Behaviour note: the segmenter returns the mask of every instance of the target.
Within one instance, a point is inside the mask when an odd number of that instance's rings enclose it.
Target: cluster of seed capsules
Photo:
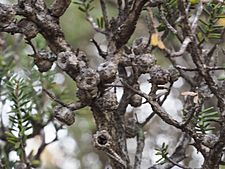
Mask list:
[[[148,82],[155,85],[164,85],[168,83],[171,83],[175,81],[179,78],[179,72],[174,68],[169,68],[167,69],[160,66],[156,64],[156,59],[154,55],[150,53],[148,53],[147,48],[149,43],[148,38],[142,37],[134,40],[133,44],[131,49],[126,50],[126,52],[121,60],[121,64],[125,67],[135,67],[136,72],[138,75],[136,76],[139,76],[143,74],[149,74],[149,77]],[[134,107],[138,107],[142,105],[142,98],[139,94],[134,94],[130,99],[130,105]],[[132,86],[134,89],[139,90],[141,85],[137,82],[135,82]]]
[[[118,64],[122,65],[125,69],[131,67],[135,67],[139,76],[143,74],[149,74],[148,82],[157,85],[164,85],[170,82],[173,82],[177,80],[179,76],[179,74],[176,69],[172,68],[167,69],[163,68],[156,64],[156,58],[152,54],[145,52],[147,42],[145,38],[137,38],[134,42],[129,52],[124,52],[119,59],[119,61],[109,60],[100,64],[96,70],[92,69],[87,66],[87,62],[82,63],[82,59],[76,58],[73,53],[67,53],[63,52],[58,55],[58,64],[63,70],[68,71],[73,71],[74,69],[74,74],[76,74],[75,80],[77,85],[77,95],[81,102],[84,102],[87,106],[94,102],[93,101],[99,105],[101,111],[113,111],[117,109],[118,105],[118,100],[115,92],[104,87],[105,84],[111,84],[115,82],[118,77]],[[60,108],[57,108],[56,114],[57,114],[56,118],[61,121],[67,124],[67,125],[71,125],[74,121],[69,118],[74,118],[74,115],[67,115],[70,114],[75,114],[68,109],[67,114],[64,108],[63,113],[59,113]],[[134,107],[138,107],[142,105],[142,97],[137,94],[133,94],[129,100],[129,104]],[[140,90],[140,85],[137,81],[132,83],[132,87],[137,90]],[[82,55],[85,56],[85,54]]]

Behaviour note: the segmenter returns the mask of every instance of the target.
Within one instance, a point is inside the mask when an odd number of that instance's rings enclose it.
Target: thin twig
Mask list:
[[[124,167],[126,168],[127,167],[126,163],[113,149],[109,148],[108,151],[110,152],[106,152],[109,156],[120,164]]]
[[[189,124],[193,117],[195,113],[194,109],[192,112],[191,110],[191,114],[190,112],[188,119],[181,125],[184,127],[185,127]]]
[[[179,51],[175,52],[173,52],[169,49],[168,48],[162,49],[171,57],[179,57],[183,55],[191,41],[190,37],[187,36],[184,40],[181,46]]]
[[[161,100],[159,104],[162,105],[163,105],[163,104],[169,95],[173,85],[173,82],[171,82],[169,87],[168,90],[164,96],[164,98],[162,100],[162,102]]]
[[[118,13],[119,18],[123,17],[123,13],[122,4],[122,0],[117,0],[118,9],[119,15]]]
[[[53,100],[64,107],[70,108],[69,107],[69,106],[58,99],[52,94],[47,90],[44,88],[43,87],[43,91]]]
[[[134,168],[135,169],[141,169],[142,156],[145,143],[145,138],[143,128],[139,127],[137,135],[137,146],[135,155]]]
[[[33,50],[34,54],[37,54],[36,48],[35,47],[30,39],[26,39],[26,43],[31,46],[32,50]]]
[[[110,84],[104,84],[105,87],[112,87],[110,88],[115,87],[125,87],[122,85]]]
[[[175,34],[177,34],[177,30],[169,23],[164,14],[164,12],[160,6],[159,8],[160,12],[160,16],[161,18],[164,22],[168,29]]]
[[[100,0],[101,7],[103,16],[103,18],[105,25],[106,31],[110,30],[109,29],[109,25],[108,14],[105,2],[104,0]]]
[[[129,8],[130,8],[129,1],[130,0],[124,0],[125,5],[124,8],[124,12],[127,13]]]
[[[191,28],[193,35],[196,31],[196,29],[198,25],[198,22],[203,10],[203,5],[201,0],[200,0],[198,6],[197,12],[192,23]]]
[[[108,35],[108,33],[100,28],[98,26],[91,15],[90,14],[86,12],[86,19],[92,26],[95,31],[101,33],[105,35]]]
[[[72,111],[73,111],[86,107],[87,105],[82,102],[76,101],[78,102],[68,104],[68,108]]]
[[[189,68],[178,65],[174,67],[178,68],[176,69],[180,69],[184,71],[199,71],[198,68]],[[221,70],[225,70],[225,67],[215,66],[216,67],[211,67],[207,66],[205,69],[209,71]]]
[[[38,149],[38,151],[34,157],[34,159],[39,160],[40,158],[41,153],[45,150],[46,146],[47,146],[58,140],[58,138],[57,133],[54,139],[50,142],[49,143],[45,143],[45,134],[43,133],[41,134],[42,138],[42,143]]]
[[[151,38],[152,34],[157,32],[156,27],[154,21],[152,10],[150,7],[147,7],[148,17],[149,18],[147,23],[148,27],[149,36],[148,40],[148,44],[147,42],[145,49],[146,51],[147,49],[148,48],[151,41]]]
[[[145,121],[140,124],[142,127],[146,125],[155,115],[157,113],[153,112],[145,119]]]
[[[97,49],[99,54],[102,58],[106,59],[107,53],[107,52],[102,51],[102,50],[98,44],[95,40],[94,38],[90,40],[95,46]]]
[[[146,94],[139,90],[135,89],[131,86],[126,83],[127,82],[122,81],[120,82],[129,89],[136,93],[137,94],[145,98],[149,103],[152,107],[153,111],[164,121],[168,124],[169,124],[179,129],[183,130],[185,129],[181,127],[180,123],[171,117],[170,116],[155,100],[154,102],[154,99],[150,96]],[[192,133],[192,131],[190,131],[188,132]]]
[[[72,111],[74,111],[85,107],[87,105],[83,103],[78,101],[74,103],[67,104],[63,102],[58,99],[52,94],[50,92],[43,88],[43,90],[50,98],[64,107],[66,107]]]
[[[142,127],[144,126],[154,117],[156,113],[154,112],[152,112],[145,120],[145,121],[140,124]],[[170,93],[173,83],[171,83],[168,89],[168,90],[164,96],[163,100],[158,104],[161,106],[167,98]],[[146,102],[148,102],[147,100]]]
[[[167,160],[175,166],[177,166],[183,169],[192,169],[192,168],[182,165],[176,162],[169,157],[166,156],[165,160],[166,159]]]

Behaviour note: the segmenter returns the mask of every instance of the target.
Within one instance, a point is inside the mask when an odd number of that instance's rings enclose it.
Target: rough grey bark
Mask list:
[[[163,46],[159,47],[161,51],[171,62],[174,68],[170,69],[166,69],[162,68],[156,64],[156,59],[149,49],[147,49],[150,39],[139,38],[134,41],[132,47],[125,46],[135,30],[137,22],[144,8],[151,12],[151,8],[156,7],[161,8],[165,2],[160,0],[156,1],[139,0],[129,1],[124,1],[124,7],[122,1],[118,1],[118,17],[109,20],[106,8],[106,4],[104,0],[100,1],[104,17],[105,28],[104,30],[94,27],[95,30],[105,34],[108,41],[108,47],[106,52],[101,51],[97,43],[93,39],[93,43],[98,47],[99,54],[104,58],[104,63],[98,66],[97,70],[92,69],[88,64],[86,54],[82,51],[74,49],[65,39],[59,23],[59,19],[70,5],[71,0],[55,0],[48,9],[43,0],[20,0],[17,4],[11,5],[0,4],[0,32],[17,33],[24,34],[29,45],[31,45],[34,51],[34,62],[38,67],[40,72],[48,71],[51,67],[53,62],[56,62],[59,68],[70,76],[76,83],[78,88],[77,93],[79,101],[68,105],[61,104],[55,108],[55,117],[62,122],[68,125],[74,124],[75,118],[72,111],[77,110],[86,106],[90,106],[96,123],[97,129],[93,142],[95,147],[105,152],[111,160],[112,167],[116,169],[136,169],[141,168],[142,154],[145,144],[145,138],[143,130],[144,125],[149,122],[154,115],[158,116],[166,123],[179,129],[183,134],[174,152],[171,156],[166,157],[166,162],[154,165],[148,168],[154,169],[169,168],[174,166],[178,166],[182,168],[189,168],[178,163],[186,158],[186,150],[189,145],[191,138],[194,140],[193,146],[204,156],[205,160],[202,168],[207,169],[218,168],[223,154],[223,149],[225,145],[225,113],[224,87],[219,84],[213,79],[211,71],[220,70],[224,68],[213,67],[209,59],[212,55],[214,48],[207,53],[203,53],[204,49],[195,35],[199,18],[203,10],[203,2],[199,3],[194,20],[190,23],[187,12],[188,4],[182,0],[178,1],[180,29],[173,27],[161,12],[162,19],[170,31],[175,33],[180,42],[179,50],[176,52]],[[204,102],[208,97],[201,89],[202,85],[206,86],[207,88],[217,99],[221,125],[217,138],[212,139],[207,135],[197,133],[195,129],[195,123],[192,119],[198,115]],[[191,87],[191,92],[194,92],[199,98],[196,102],[192,95],[188,93],[184,105],[187,111],[185,116],[182,122],[178,122],[165,111],[162,106],[170,92],[172,85],[179,77],[183,77]],[[136,118],[125,119],[126,109],[129,104],[136,108],[142,105],[142,99],[151,105],[153,112],[144,123],[139,123]],[[50,49],[57,56],[54,58],[50,58],[39,51],[32,45],[31,40],[39,33],[44,37]],[[126,140],[131,137],[137,137],[137,147],[134,164],[131,164],[128,153]],[[141,75],[147,73],[150,75],[151,91],[148,93],[141,92],[138,80]],[[186,68],[179,65],[175,58],[181,57],[189,55],[195,66],[194,68]],[[117,87],[118,83],[124,89],[122,98],[119,102],[116,95],[111,89]],[[162,100],[157,92],[164,85],[169,83],[170,86]],[[185,73],[189,71],[196,72],[194,78],[197,82]],[[132,70],[129,76],[126,67],[130,67]],[[87,20],[91,23],[90,15],[87,12]],[[22,15],[23,19],[19,20],[14,17]],[[157,30],[150,30],[152,35]]]

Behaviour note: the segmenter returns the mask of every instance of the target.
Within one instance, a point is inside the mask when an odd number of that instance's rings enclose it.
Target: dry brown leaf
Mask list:
[[[193,102],[196,104],[197,104],[199,99],[198,95],[197,95],[193,98]]]
[[[197,96],[197,93],[196,92],[186,91],[187,92],[182,92],[181,95],[186,96]]]
[[[158,37],[158,33],[153,33],[151,36],[151,42],[150,42],[152,46],[157,46],[159,41]]]
[[[165,49],[165,47],[164,43],[160,40],[159,39],[158,46],[160,49]]]

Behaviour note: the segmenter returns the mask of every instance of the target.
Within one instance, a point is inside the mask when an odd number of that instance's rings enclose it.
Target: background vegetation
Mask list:
[[[24,169],[28,163],[30,168],[54,169],[58,168],[67,169],[95,169],[108,168],[112,165],[104,151],[97,150],[93,145],[93,135],[98,128],[89,106],[75,111],[76,119],[74,124],[70,126],[61,123],[55,119],[54,108],[60,104],[69,104],[79,100],[76,93],[77,83],[54,63],[49,71],[40,73],[34,60],[32,44],[37,49],[44,52],[49,50],[46,40],[39,34],[33,39],[31,45],[24,35],[17,33],[11,36],[2,29],[0,36],[0,104],[1,126],[0,139],[0,168]],[[190,123],[191,130],[187,130],[168,123],[161,116],[152,115],[156,110],[149,105],[144,104],[145,96],[140,94],[143,98],[143,106],[127,106],[126,113],[126,119],[135,115],[139,123],[145,123],[142,130],[134,137],[126,139],[131,162],[136,161],[136,150],[138,137],[145,136],[140,168],[160,167],[167,163],[171,165],[164,168],[192,168],[200,168],[206,159],[201,151],[211,149],[210,141],[218,141],[216,136],[225,125],[221,119],[222,113],[218,104],[218,97],[209,86],[205,84],[201,86],[193,85],[188,81],[208,81],[197,76],[202,74],[197,72],[200,67],[193,68],[195,64],[188,56],[194,54],[186,49],[176,61],[179,65],[174,63],[172,57],[165,57],[165,53],[172,53],[181,49],[184,38],[183,23],[178,21],[181,12],[178,7],[179,1],[173,0],[167,0],[158,6],[152,7],[149,12],[148,5],[144,6],[135,30],[127,43],[128,47],[134,45],[134,40],[140,37],[145,37],[148,41],[150,53],[155,56],[158,65],[167,70],[172,64],[182,74],[172,83],[168,82],[162,95],[166,95],[162,107],[174,120]],[[216,82],[220,89],[224,89],[224,57],[225,53],[224,46],[225,7],[224,2],[214,1],[204,2],[196,1],[184,1],[188,7],[188,18],[191,24],[197,16],[202,4],[203,11],[197,21],[195,35],[198,40],[197,45],[202,46],[201,51],[206,53],[211,60],[205,64],[212,69],[211,76]],[[96,47],[90,40],[94,38],[104,51],[108,50],[107,45],[108,39],[100,33],[95,31],[87,20],[87,11],[83,10],[83,3],[88,4],[94,9],[89,12],[96,23],[104,28],[101,7],[99,1],[80,0],[72,2],[60,20],[60,24],[66,40],[74,49],[78,48],[86,52],[88,61],[91,68],[95,69],[104,61]],[[182,142],[187,141],[182,148],[186,153],[182,153],[183,158],[181,163],[173,161],[173,155],[179,142],[184,137],[183,132],[192,136]],[[118,1],[106,0],[110,19],[118,16]],[[141,91],[149,92],[150,88],[147,76],[143,75],[139,79]],[[118,86],[117,93],[118,101],[124,92]],[[15,1],[0,1],[0,3],[15,4]],[[220,166],[222,168],[224,155],[221,155]],[[49,8],[53,1],[45,1]],[[16,16],[19,21],[22,16]],[[182,41],[179,37],[179,32],[182,36]],[[178,33],[173,32],[175,27]],[[167,48],[173,50],[167,52]],[[207,136],[207,141],[203,136]],[[195,110],[191,111],[192,106]]]

